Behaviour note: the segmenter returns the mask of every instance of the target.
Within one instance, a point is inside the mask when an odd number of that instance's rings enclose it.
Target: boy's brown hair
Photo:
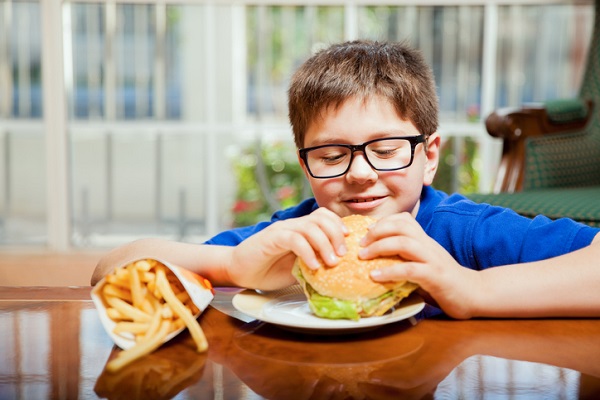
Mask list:
[[[433,73],[420,52],[402,43],[363,41],[339,43],[320,51],[307,60],[293,75],[288,92],[289,119],[292,126],[296,147],[303,148],[305,133],[310,123],[321,116],[328,107],[340,107],[348,98],[355,97],[366,100],[371,96],[377,95],[388,99],[395,108],[400,118],[410,120],[419,131],[427,137],[436,131],[438,126],[438,102]]]

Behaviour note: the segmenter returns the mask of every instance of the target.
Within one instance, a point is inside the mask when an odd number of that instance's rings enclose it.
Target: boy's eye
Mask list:
[[[395,146],[382,146],[372,149],[370,149],[370,153],[380,158],[386,158],[395,156],[399,150],[399,147]]]
[[[341,162],[348,156],[348,151],[343,151],[347,149],[339,149],[335,150],[331,150],[325,151],[321,154],[319,155],[319,159],[324,163],[329,164],[333,164]]]

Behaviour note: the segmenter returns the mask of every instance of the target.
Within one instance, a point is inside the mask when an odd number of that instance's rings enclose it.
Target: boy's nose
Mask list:
[[[378,176],[377,171],[374,170],[367,161],[363,153],[356,152],[349,169],[346,175],[346,179],[351,182],[355,182],[362,183],[376,180]]]

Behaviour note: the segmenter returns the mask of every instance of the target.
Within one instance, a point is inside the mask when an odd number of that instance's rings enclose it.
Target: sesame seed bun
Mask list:
[[[298,260],[300,269],[305,279],[319,294],[344,300],[368,299],[377,297],[387,292],[396,286],[405,284],[402,282],[378,283],[373,281],[370,277],[370,271],[401,262],[399,257],[385,257],[369,260],[358,259],[358,253],[360,249],[359,242],[367,233],[369,226],[376,221],[372,217],[358,215],[352,215],[342,218],[350,233],[346,237],[347,252],[335,267],[329,267],[322,264],[320,268],[314,270],[307,266],[302,259]]]

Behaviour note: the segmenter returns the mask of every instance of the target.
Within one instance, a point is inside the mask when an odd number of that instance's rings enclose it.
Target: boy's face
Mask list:
[[[367,162],[362,151],[357,151],[347,173],[339,177],[320,179],[311,177],[302,159],[300,163],[308,179],[319,206],[326,207],[342,217],[353,214],[368,215],[377,219],[389,215],[406,211],[416,217],[422,186],[432,184],[438,163],[440,139],[438,133],[429,136],[427,153],[423,142],[416,145],[412,165],[403,169],[392,171],[376,171]],[[398,136],[416,136],[420,134],[412,122],[399,118],[393,106],[383,97],[372,97],[365,102],[351,97],[336,110],[332,106],[322,114],[322,118],[312,122],[306,132],[304,147],[310,147],[326,144],[348,144],[357,145],[375,139]]]

